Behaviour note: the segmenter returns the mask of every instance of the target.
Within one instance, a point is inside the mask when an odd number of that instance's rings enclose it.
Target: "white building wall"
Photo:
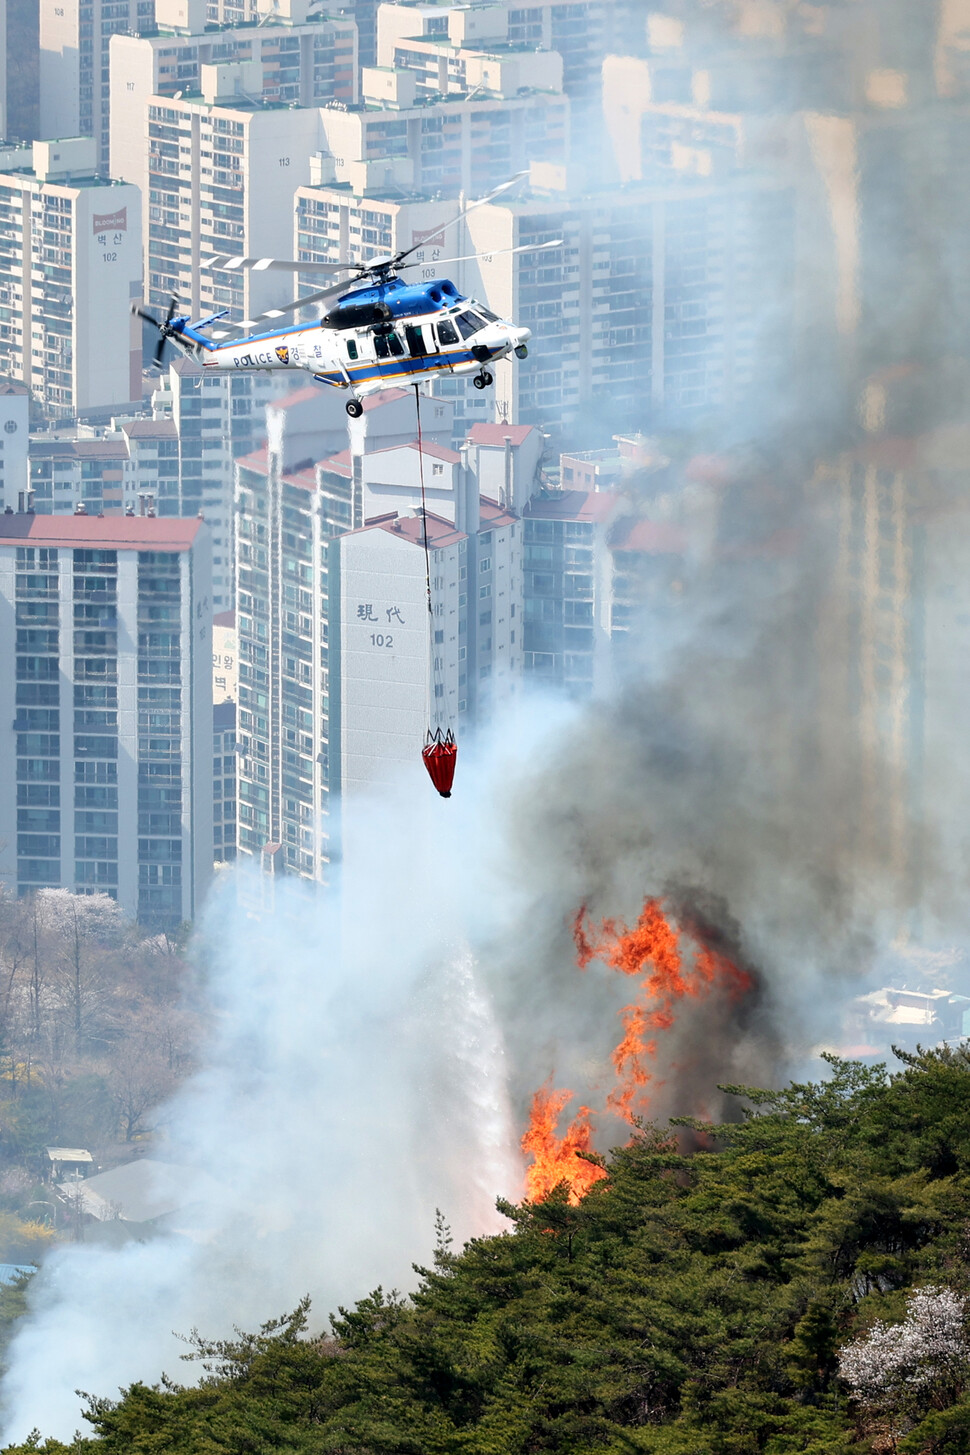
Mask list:
[[[138,170],[149,197],[149,228],[145,229],[146,294],[160,304],[162,288],[154,279],[174,277],[182,304],[191,313],[230,305],[248,317],[293,298],[293,279],[284,274],[263,272],[215,273],[201,269],[201,261],[219,251],[289,258],[293,242],[293,200],[296,189],[310,180],[310,158],[321,146],[320,111],[316,108],[244,108],[151,96],[142,127],[142,161]],[[152,171],[149,130],[152,125],[177,132],[178,162],[178,175],[187,189],[178,194],[177,209],[150,199],[166,176]],[[238,179],[233,206],[239,215],[227,232],[223,201],[213,202],[207,194],[220,179],[214,156],[226,136],[220,122],[240,128],[229,138],[233,180]],[[181,253],[177,262],[153,253],[151,224]]]
[[[145,187],[145,155],[147,100],[156,91],[157,49],[151,38],[120,34],[112,37],[110,44],[110,67],[112,79],[112,100],[110,126],[110,169],[112,178]]]
[[[310,155],[319,149],[321,137],[320,111],[313,107],[239,113],[247,119],[248,208],[246,251],[261,256],[277,255],[288,256],[292,238],[293,198],[295,190],[310,181]],[[278,298],[279,279],[263,274],[252,281],[252,308],[271,306]],[[261,287],[267,293],[265,306],[260,295]]]
[[[141,215],[139,190],[128,185],[108,186],[92,181],[76,183],[41,182],[31,171],[0,174],[0,195],[9,212],[10,240],[23,257],[0,264],[0,300],[9,311],[0,329],[0,368],[29,386],[38,398],[61,417],[99,407],[126,404],[141,394],[141,362],[129,306],[141,293]],[[53,211],[57,211],[57,242],[49,240]],[[70,286],[51,273],[70,273]]]
[[[514,694],[520,681],[522,665],[522,523],[516,523],[492,530],[490,548],[493,561],[495,602],[492,626],[493,703]]]
[[[84,0],[88,14],[82,22],[80,0],[40,0],[39,31],[39,117],[41,138],[52,139],[83,135],[95,138],[98,164],[104,176],[109,170],[110,113],[114,91],[102,77],[109,64],[109,45],[112,34],[151,27],[154,7],[149,0]]]
[[[442,16],[442,8],[435,4],[399,6],[395,0],[388,0],[377,8],[377,66],[392,67],[395,47],[401,40],[426,35],[429,22]]]
[[[20,492],[25,491],[29,483],[28,453],[29,443],[29,397],[27,393],[4,393],[0,389],[0,510],[9,505],[16,510]]]
[[[73,268],[74,317],[73,324],[73,384],[76,410],[80,412],[92,407],[126,403],[141,398],[140,329],[133,340],[131,302],[142,294],[141,197],[137,188],[128,184],[104,188],[88,188],[75,190]]]
[[[429,691],[432,676],[423,548],[380,528],[370,528],[340,539],[340,684],[340,787],[344,798],[385,781],[404,767],[418,763],[435,702]],[[443,663],[438,675],[445,692],[439,702],[442,722],[450,711],[457,723],[457,541],[454,548],[433,551],[433,571],[443,582],[435,593],[438,610],[434,626],[446,633],[446,642],[436,648]]]
[[[202,90],[201,65],[230,65],[242,53],[247,70],[245,95],[265,95],[266,100],[298,102],[303,107],[319,106],[335,96],[349,104],[356,99],[355,28],[350,20],[336,17],[303,25],[281,25],[272,12],[269,21],[255,31],[250,27],[197,34],[113,35],[110,42],[111,97],[110,166],[112,177],[142,185],[143,145],[147,105],[151,97],[173,97],[176,91],[195,93]],[[286,54],[299,59],[300,82],[279,88],[277,61],[280,35],[300,38],[300,51]],[[315,50],[315,45],[327,41],[339,49],[341,60],[336,66],[332,83],[314,80],[316,62],[328,53]],[[226,91],[214,93],[224,100]],[[237,17],[227,16],[227,24]]]
[[[415,509],[421,504],[421,456],[416,448],[405,447],[384,449],[375,454],[365,455],[362,462],[364,520],[392,511],[405,512]],[[456,480],[460,465],[439,459],[424,451],[424,495],[428,510],[454,523],[456,518]]]
[[[79,66],[80,0],[41,0],[39,19],[39,117],[41,138],[74,137],[79,131]]]

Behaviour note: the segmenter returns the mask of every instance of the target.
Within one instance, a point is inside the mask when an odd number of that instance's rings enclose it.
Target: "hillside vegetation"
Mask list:
[[[329,1333],[312,1337],[306,1305],[255,1333],[212,1345],[197,1339],[189,1356],[202,1362],[201,1385],[133,1385],[118,1402],[94,1398],[88,1413],[92,1433],[69,1447],[39,1437],[15,1449],[123,1455],[262,1455],[271,1451],[341,1455],[509,1455],[540,1451],[667,1455],[847,1455],[851,1452],[970,1450],[970,1356],[963,1316],[970,1285],[970,1053],[943,1050],[905,1059],[896,1073],[833,1060],[829,1081],[772,1092],[733,1088],[744,1116],[735,1124],[683,1134],[701,1147],[685,1156],[667,1133],[647,1127],[609,1159],[609,1177],[573,1208],[562,1189],[540,1205],[507,1206],[511,1230],[452,1251],[442,1222],[434,1262],[409,1300],[380,1291],[334,1316]],[[886,1381],[881,1354],[867,1392],[847,1382],[881,1341],[908,1350],[921,1372]],[[945,1305],[949,1321],[945,1339],[925,1312]]]

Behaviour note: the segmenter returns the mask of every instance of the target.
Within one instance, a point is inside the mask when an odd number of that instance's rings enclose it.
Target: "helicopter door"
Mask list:
[[[426,357],[428,352],[421,327],[408,325],[404,328],[409,352],[412,358]]]
[[[405,371],[398,361],[404,358],[405,349],[400,337],[391,327],[384,331],[374,331],[373,340],[380,375],[390,378],[400,378]]]

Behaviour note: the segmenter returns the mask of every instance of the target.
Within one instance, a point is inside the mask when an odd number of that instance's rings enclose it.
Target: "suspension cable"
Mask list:
[[[423,533],[426,573],[426,593],[428,616],[429,648],[431,663],[431,671],[429,675],[428,711],[429,733],[430,738],[433,717],[435,727],[439,728],[437,706],[437,694],[438,660],[435,647],[434,614],[432,596],[428,514],[427,508],[420,403],[420,387],[415,383],[414,388],[416,408],[417,434]]]
[[[415,383],[414,388],[416,405],[417,437],[419,460],[419,471],[423,527],[423,538],[426,568],[426,592],[429,617],[433,618],[429,545],[423,452],[423,445],[420,406],[420,387]]]

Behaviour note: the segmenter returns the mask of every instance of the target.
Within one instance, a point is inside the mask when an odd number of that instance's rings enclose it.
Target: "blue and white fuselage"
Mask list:
[[[173,318],[166,336],[205,368],[225,371],[298,369],[329,386],[348,390],[353,401],[402,382],[414,385],[445,373],[474,375],[480,387],[492,381],[488,366],[514,352],[524,358],[532,331],[500,319],[475,301],[462,296],[447,278],[420,285],[408,285],[396,277],[371,285],[348,290],[323,318],[307,324],[293,324],[224,340],[209,331],[215,320],[194,324],[187,318]]]

